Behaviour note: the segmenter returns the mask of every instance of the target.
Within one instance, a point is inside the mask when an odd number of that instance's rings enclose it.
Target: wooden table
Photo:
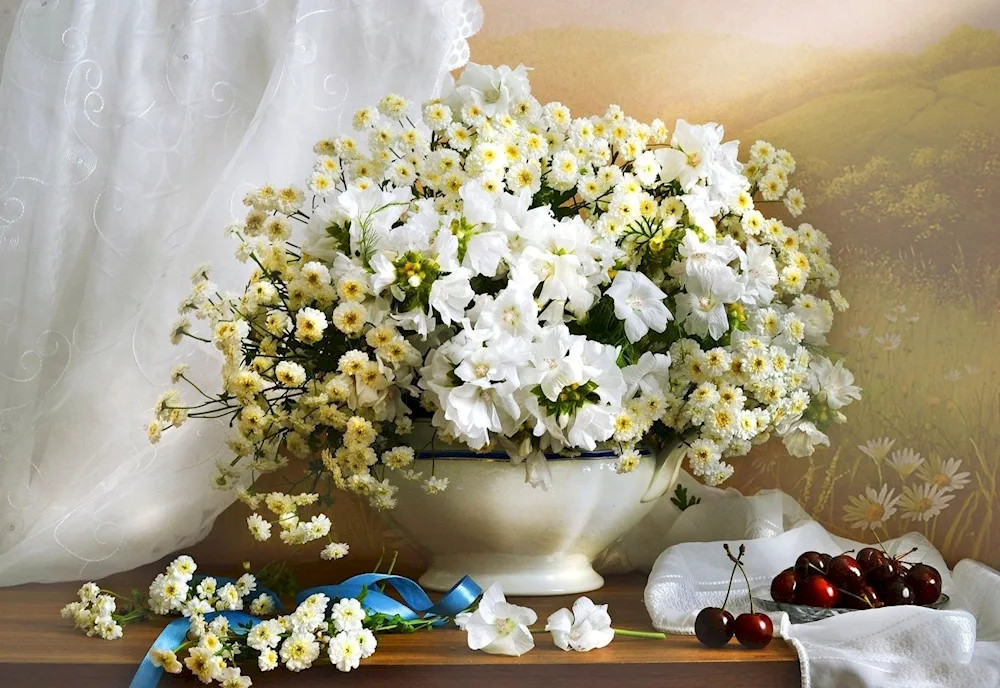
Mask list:
[[[282,668],[266,674],[252,672],[254,685],[296,687],[342,685],[379,687],[397,685],[409,688],[458,685],[521,688],[667,686],[725,686],[781,688],[800,685],[799,665],[794,650],[778,639],[763,651],[746,651],[735,642],[720,651],[701,647],[694,637],[670,636],[664,641],[618,637],[606,648],[587,653],[565,652],[555,647],[547,634],[536,636],[536,648],[520,658],[494,656],[468,650],[463,632],[452,629],[405,635],[380,635],[378,651],[357,670],[345,676],[326,664],[295,675]],[[58,615],[60,607],[75,598],[77,583],[0,588],[0,685],[4,688],[104,688],[127,687],[135,670],[164,624],[140,623],[126,627],[124,639],[109,642],[84,636]],[[644,576],[610,577],[605,588],[590,595],[597,603],[608,603],[615,627],[637,630],[653,630],[642,602]],[[146,585],[162,566],[153,566],[111,578],[105,586],[120,592]],[[540,625],[555,608],[571,606],[575,596],[515,600],[538,611]],[[166,675],[160,686],[202,685],[189,675],[183,678]]]

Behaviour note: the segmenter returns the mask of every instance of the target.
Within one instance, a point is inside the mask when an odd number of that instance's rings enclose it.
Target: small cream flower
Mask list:
[[[336,560],[341,559],[347,556],[349,552],[349,546],[345,543],[328,543],[323,549],[320,554],[320,557],[325,560]]]

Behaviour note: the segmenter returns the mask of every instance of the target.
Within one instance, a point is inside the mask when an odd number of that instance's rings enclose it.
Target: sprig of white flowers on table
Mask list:
[[[469,65],[445,94],[417,108],[393,93],[352,118],[360,139],[344,135],[317,143],[307,188],[262,186],[245,195],[250,211],[228,231],[238,242],[237,257],[253,268],[244,294],[221,294],[205,265],[197,269],[170,336],[211,341],[224,355],[221,393],[191,406],[173,389],[158,399],[148,431],[153,442],[191,417],[223,419],[234,429],[228,443],[236,458],[219,466],[216,485],[240,488],[240,498],[256,511],[264,503],[286,542],[300,544],[328,532],[327,523],[300,519],[298,508],[327,499],[316,494],[263,496],[244,489],[260,475],[284,467],[290,457],[309,458],[307,479],[315,486],[352,490],[383,510],[395,505],[394,477],[422,481],[428,493],[447,488],[446,481],[414,469],[413,411],[428,412],[438,441],[507,452],[536,486],[550,481],[544,453],[615,448],[621,473],[635,469],[640,446],[687,442],[690,471],[715,486],[733,473],[731,461],[776,434],[795,457],[829,442],[824,431],[860,393],[849,370],[822,353],[837,310],[847,309],[825,235],[807,223],[793,227],[759,209],[777,202],[794,218],[804,210],[803,194],[788,185],[797,164],[789,153],[758,140],[744,165],[719,125],[640,123],[613,105],[601,116],[575,117],[560,102],[541,104],[531,95],[526,69]],[[269,538],[272,522],[256,512],[249,524],[258,540]],[[195,335],[190,316],[207,322],[208,336]],[[172,378],[190,382],[185,367],[177,367]]]
[[[247,611],[257,617],[271,617],[275,611],[275,599],[268,593],[253,594],[258,590],[258,579],[250,572],[222,585],[212,576],[196,576],[197,564],[190,556],[182,555],[174,560],[150,584],[147,597],[137,590],[131,598],[102,589],[93,582],[82,585],[78,593],[79,600],[68,604],[62,610],[62,615],[88,634],[110,640],[121,638],[127,623],[160,615],[181,615],[188,618],[190,625],[185,639],[177,647],[152,649],[149,656],[152,663],[170,673],[181,673],[185,667],[204,683],[217,682],[227,688],[247,688],[252,680],[243,674],[239,664],[255,663],[261,671],[270,671],[281,665],[291,671],[300,671],[325,660],[343,672],[351,671],[376,651],[376,633],[399,631],[414,631],[429,628],[438,618],[404,619],[398,616],[367,612],[363,605],[363,597],[334,600],[323,594],[313,594],[301,602],[292,613],[265,619],[251,628],[232,626],[224,615],[205,620],[212,612]],[[116,598],[127,600],[128,612],[116,614]]]
[[[534,610],[507,602],[500,585],[494,584],[484,592],[477,608],[473,611],[460,614],[455,618],[456,625],[467,632],[467,642],[470,649],[483,651],[490,654],[521,656],[535,647],[533,634],[539,631],[529,628],[538,618]],[[554,644],[562,650],[584,652],[605,647],[610,644],[616,635],[647,638],[664,639],[666,634],[657,632],[635,631],[612,628],[607,605],[597,605],[589,598],[584,596],[577,599],[571,610],[563,608],[548,616],[544,631],[552,635]]]

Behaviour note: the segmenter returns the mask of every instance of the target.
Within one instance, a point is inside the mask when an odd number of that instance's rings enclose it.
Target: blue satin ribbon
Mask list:
[[[368,611],[394,616],[398,615],[405,620],[426,619],[440,617],[432,625],[438,626],[454,615],[468,608],[482,593],[481,588],[467,576],[454,585],[437,603],[433,603],[420,586],[410,579],[396,575],[367,573],[355,576],[338,585],[318,586],[304,590],[295,597],[297,605],[312,595],[320,593],[334,600],[359,597],[366,590],[363,605]],[[387,584],[393,587],[402,599],[402,603],[374,588],[379,584]]]
[[[471,606],[482,593],[481,588],[467,576],[458,582],[437,603],[433,603],[420,586],[410,579],[396,575],[368,573],[355,576],[337,585],[318,586],[304,590],[295,596],[296,606],[313,594],[324,594],[333,601],[365,595],[362,605],[369,613],[399,616],[405,620],[433,619],[432,625],[439,626],[455,615]],[[130,688],[156,688],[163,674],[163,668],[153,665],[150,654],[155,649],[175,649],[185,641],[190,625],[189,618],[181,617],[170,622],[153,643],[139,667],[130,684]],[[219,616],[225,617],[237,634],[244,634],[247,629],[260,623],[262,619],[241,611],[222,611],[204,615],[207,623]],[[388,584],[403,598],[401,602],[379,591],[376,585]],[[267,594],[275,600],[277,610],[283,614],[284,609],[274,592],[261,587],[256,594]],[[218,583],[235,582],[231,579],[216,578]]]

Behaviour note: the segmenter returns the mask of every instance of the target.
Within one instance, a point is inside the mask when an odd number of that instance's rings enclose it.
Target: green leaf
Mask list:
[[[683,485],[678,484],[675,488],[674,495],[670,501],[682,511],[683,511],[689,507],[701,502],[700,498],[689,496],[686,489]]]

